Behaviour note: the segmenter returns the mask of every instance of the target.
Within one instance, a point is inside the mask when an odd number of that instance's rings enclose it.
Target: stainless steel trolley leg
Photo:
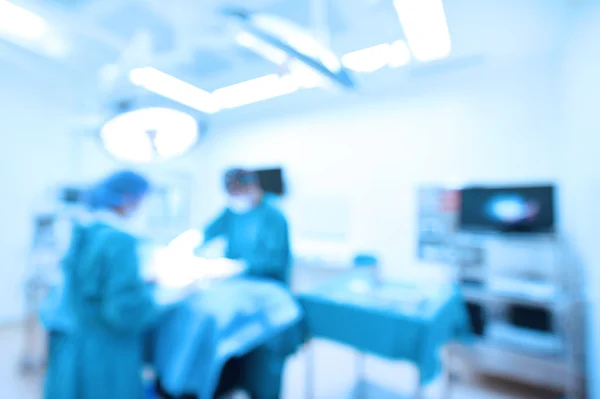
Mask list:
[[[441,396],[445,399],[450,399],[452,395],[452,390],[455,378],[452,366],[453,366],[453,357],[454,349],[451,345],[447,351],[447,359],[446,364],[444,368],[444,383],[442,387],[443,391]]]
[[[356,371],[356,379],[357,383],[356,390],[356,399],[366,399],[367,397],[365,379],[366,371],[365,373],[366,367],[366,355],[361,352],[357,352]]]
[[[314,371],[315,363],[313,345],[312,341],[308,341],[305,346],[305,395],[306,399],[315,399],[315,380],[314,382],[315,374],[315,369]]]
[[[33,282],[28,282],[26,285],[26,319],[24,325],[24,338],[23,349],[20,366],[21,373],[26,374],[36,372],[39,367],[39,360],[36,356],[36,337],[37,321],[35,309],[35,302],[36,288]]]
[[[416,372],[417,370],[416,377],[416,383],[417,381],[416,390],[414,396],[415,399],[421,399],[424,397],[423,392],[423,388],[421,382],[421,375],[420,370],[418,366],[416,366]]]

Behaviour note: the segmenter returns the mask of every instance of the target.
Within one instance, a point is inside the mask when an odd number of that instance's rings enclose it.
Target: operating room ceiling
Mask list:
[[[26,52],[33,63],[62,67],[88,80],[96,79],[106,65],[117,63],[126,69],[150,63],[182,79],[210,90],[255,76],[275,72],[273,65],[236,45],[226,34],[226,22],[219,11],[224,7],[241,6],[247,9],[269,12],[291,20],[312,31],[329,45],[337,55],[404,38],[403,32],[391,0],[89,0],[9,0],[44,19],[53,32],[52,41],[46,40],[45,47],[12,42],[0,36],[0,58],[10,59],[19,52]],[[509,59],[513,57],[553,51],[560,39],[560,31],[566,0],[536,0],[524,2],[520,0],[444,0],[444,6],[452,39],[452,56],[479,55]]]
[[[312,27],[314,7],[322,7],[321,13],[325,15],[323,23],[328,33],[334,35],[348,29],[353,24],[338,10],[341,2],[321,0],[255,0],[231,1],[209,0],[174,0],[170,1],[148,0],[10,0],[15,4],[35,13],[45,19],[52,28],[58,32],[68,49],[67,53],[47,58],[82,70],[98,68],[105,63],[115,62],[129,48],[137,36],[144,35],[150,43],[152,52],[160,55],[160,65],[167,70],[181,68],[184,73],[200,78],[229,70],[238,64],[250,62],[261,63],[261,59],[239,49],[225,34],[226,22],[220,11],[223,7],[241,6],[247,9],[269,12],[291,20],[305,27]]]

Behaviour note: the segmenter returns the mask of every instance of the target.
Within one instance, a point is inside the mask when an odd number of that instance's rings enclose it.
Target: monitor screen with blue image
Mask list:
[[[461,202],[459,218],[459,226],[461,231],[513,233],[552,233],[555,229],[555,188],[550,185],[538,186],[490,187],[472,187],[461,190]]]

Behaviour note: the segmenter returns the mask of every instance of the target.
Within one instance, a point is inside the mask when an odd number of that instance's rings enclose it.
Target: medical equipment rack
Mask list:
[[[583,285],[581,268],[567,241],[560,233],[536,233],[466,232],[459,229],[460,196],[458,187],[448,187],[441,183],[418,187],[418,222],[417,241],[418,257],[422,260],[448,267],[455,276],[471,314],[472,328],[480,336],[474,345],[467,346],[459,345],[456,350],[460,356],[468,359],[476,371],[536,386],[550,387],[564,392],[568,399],[578,399],[585,396],[584,316],[587,303],[580,291]]]
[[[481,311],[483,329],[477,342],[470,347],[462,346],[458,350],[479,372],[563,392],[568,399],[580,399],[585,397],[584,348],[584,326],[583,315],[586,301],[578,293],[581,276],[576,264],[568,259],[567,245],[558,234],[528,235],[461,235],[456,238],[459,247],[465,244],[480,246],[493,254],[489,248],[499,245],[504,256],[515,247],[520,248],[513,259],[493,260],[487,259],[482,262],[479,272],[475,273],[470,267],[466,268],[458,261],[453,263],[466,302],[479,307]],[[545,315],[549,321],[545,329],[522,326],[514,319],[514,308]],[[537,263],[530,260],[544,251],[544,247],[552,254],[551,258]],[[516,261],[521,264],[520,270],[507,265]]]
[[[29,252],[24,288],[25,310],[24,335],[24,345],[20,363],[20,369],[23,374],[35,373],[42,370],[45,366],[46,361],[45,334],[39,319],[39,315],[42,303],[53,286],[60,283],[60,270],[59,263],[68,242],[68,237],[60,237],[60,224],[65,223],[65,232],[70,233],[73,218],[75,214],[69,207],[62,207],[55,211],[36,213],[33,221],[34,225],[32,241]]]

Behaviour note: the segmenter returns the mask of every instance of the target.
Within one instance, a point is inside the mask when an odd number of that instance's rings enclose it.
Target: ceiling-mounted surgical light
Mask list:
[[[390,45],[390,50],[388,62],[388,66],[392,68],[398,68],[407,65],[411,60],[411,54],[406,42],[402,40],[397,40]]]
[[[284,76],[280,76],[276,74],[269,75],[225,87],[217,90],[212,93],[222,108],[234,108],[253,103],[290,94],[300,89],[297,82],[291,75]]]
[[[442,0],[394,0],[394,5],[401,23],[409,46],[412,53],[417,60],[424,62],[441,59],[449,56],[451,49],[451,40]]]
[[[178,102],[198,111],[210,114],[218,112],[220,108],[214,100],[212,94],[197,87],[151,67],[145,67],[143,68],[137,68],[130,71],[130,80],[134,85],[142,87],[157,94],[172,100]]]
[[[145,163],[155,161],[164,160],[184,154],[196,144],[199,134],[199,125],[195,118],[186,113],[168,108],[144,108],[119,115],[106,123],[101,129],[100,136],[107,151],[117,158],[126,161],[138,163]]]
[[[272,15],[257,13],[250,13],[240,10],[229,10],[224,13],[238,22],[239,30],[236,35],[237,43],[251,50],[277,65],[285,65],[289,70],[294,69],[297,63],[313,70],[324,78],[334,82],[346,88],[354,88],[355,84],[349,73],[331,50],[317,41],[307,32],[289,21]]]
[[[303,64],[297,63],[293,63],[286,66],[289,72],[288,75],[294,80],[298,87],[304,89],[310,89],[324,86],[326,83],[321,75],[312,69]]]
[[[411,59],[410,51],[404,41],[399,40],[390,44],[382,44],[348,53],[342,57],[342,61],[345,67],[353,71],[366,73],[370,72],[374,72],[386,66],[397,68],[405,65],[409,63]]]
[[[211,93],[150,67],[132,69],[129,75],[131,82],[172,100],[206,113],[214,113],[220,110],[234,108],[290,94],[300,89],[307,89],[322,86],[324,78],[318,71],[303,63],[297,62],[291,62],[285,53],[279,49],[257,39],[252,35],[241,32],[235,37],[238,43],[262,55],[267,59],[284,67],[289,72],[282,76],[272,74],[218,89]],[[352,52],[343,56],[342,61],[345,68],[358,72],[373,72],[385,66],[396,68],[408,64],[412,57],[405,41],[399,40],[389,44],[383,44]]]
[[[390,48],[390,45],[386,43],[349,53],[343,56],[342,59],[344,66],[356,72],[373,72],[384,67],[388,64]]]
[[[296,80],[299,86],[303,88],[314,88],[324,85],[324,78],[317,71],[302,63],[293,61],[285,52],[278,48],[258,39],[254,35],[241,31],[236,36],[236,42],[242,46],[247,48],[263,58],[281,67]]]

